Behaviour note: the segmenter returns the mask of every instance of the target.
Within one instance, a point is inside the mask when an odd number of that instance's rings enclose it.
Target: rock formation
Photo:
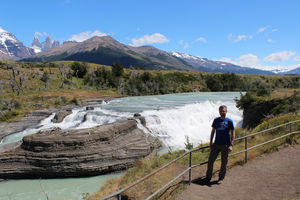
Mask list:
[[[26,136],[23,140],[22,144],[15,149],[7,152],[1,153],[0,158],[0,179],[40,178],[69,177],[76,177],[97,175],[125,169],[132,166],[135,162],[151,153],[155,149],[159,147],[159,142],[153,137],[144,133],[138,128],[135,120],[129,120],[121,122],[99,126],[93,128],[77,130],[65,130],[55,129],[46,131],[42,131],[34,135]]]
[[[63,121],[65,117],[71,114],[72,112],[72,110],[64,110],[66,111],[61,111],[55,114],[54,118],[51,120],[53,123],[59,123]]]
[[[40,122],[42,120],[50,116],[52,113],[58,111],[55,109],[46,109],[48,110],[43,110],[33,111],[29,112],[26,116],[13,122],[8,123],[6,122],[0,124],[0,141],[6,136],[12,134],[16,132],[22,131],[28,128],[36,128]]]
[[[42,44],[42,49],[43,51],[48,49],[52,47],[52,41],[50,35],[48,35],[46,39]]]
[[[54,40],[52,44],[52,48],[60,45],[60,42],[58,40]]]

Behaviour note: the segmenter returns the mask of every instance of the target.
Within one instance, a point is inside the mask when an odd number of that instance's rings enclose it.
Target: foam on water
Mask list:
[[[211,128],[211,124],[214,118],[218,116],[218,107],[222,104],[226,104],[229,112],[228,115],[234,122],[235,125],[242,120],[242,113],[235,107],[235,103],[230,101],[226,102],[215,101],[205,101],[174,108],[168,109],[158,110],[154,110],[146,111],[142,112],[142,116],[144,116],[146,120],[147,127],[152,133],[154,135],[160,138],[167,146],[183,148],[186,140],[185,136],[188,136],[191,142],[195,145],[202,143],[208,142],[209,140]]]
[[[174,147],[184,147],[185,139],[186,135],[196,145],[204,142],[208,142],[209,138],[212,120],[218,116],[218,109],[219,105],[224,104],[228,106],[228,115],[233,121],[236,126],[242,119],[242,112],[236,108],[234,98],[239,96],[239,93],[224,93],[188,93],[164,95],[150,96],[132,97],[116,99],[108,103],[104,103],[100,105],[95,105],[93,110],[86,110],[86,107],[73,109],[71,114],[66,117],[60,124],[51,122],[56,113],[54,113],[46,119],[42,121],[38,127],[25,130],[8,136],[3,139],[0,145],[9,143],[21,140],[24,136],[32,134],[42,130],[58,127],[62,129],[81,129],[94,127],[100,125],[107,124],[128,119],[133,117],[134,113],[139,112],[145,117],[147,127],[143,130],[161,139],[166,145]]]
[[[242,112],[237,109],[235,105],[234,98],[239,97],[239,93],[235,92],[224,93],[207,93],[191,93],[150,96],[122,98],[113,100],[110,102],[95,106],[94,110],[86,110],[86,107],[73,109],[72,114],[68,115],[61,123],[55,123],[51,122],[55,115],[54,113],[40,123],[38,127],[26,130],[16,133],[4,138],[0,145],[20,140],[27,135],[32,134],[44,129],[48,129],[54,127],[59,127],[62,129],[75,129],[88,128],[100,125],[124,120],[128,118],[132,118],[135,113],[139,112],[146,120],[146,128],[139,122],[138,127],[147,133],[157,137],[167,145],[171,147],[180,148],[184,148],[185,136],[189,137],[190,141],[196,145],[202,142],[208,142],[213,119],[218,116],[218,108],[222,103],[228,106],[228,112],[227,116],[232,119],[235,126],[242,121]],[[39,180],[29,180],[11,181],[0,183],[0,200],[9,198],[26,200],[27,199],[45,199],[41,186],[42,183],[43,190],[46,191],[50,199],[81,199],[81,194],[85,192],[93,193],[102,185],[98,183],[89,184],[94,180],[99,180],[97,176],[90,179],[75,178],[73,179],[56,179],[42,180],[41,185]],[[97,188],[90,189],[96,184]],[[86,180],[86,182],[81,181]]]

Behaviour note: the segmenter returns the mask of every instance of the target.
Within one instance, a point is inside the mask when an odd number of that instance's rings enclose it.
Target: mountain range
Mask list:
[[[30,48],[23,45],[23,43],[17,40],[17,39],[13,34],[6,31],[1,28],[0,29],[0,60],[16,60],[21,59],[25,57],[29,57],[35,54],[33,49]]]
[[[116,61],[120,61],[126,68],[142,67],[146,69],[159,70],[185,70],[192,71],[215,72],[226,73],[249,74],[266,74],[270,75],[275,74],[274,72],[261,70],[247,67],[243,67],[229,63],[211,60],[178,52],[166,52],[151,46],[147,46],[135,47],[123,44],[108,36],[104,36],[100,37],[96,36],[82,42],[66,41],[62,45],[57,41],[52,42],[52,41],[49,35],[42,44],[36,36],[32,43],[32,47],[27,47],[17,40],[14,35],[0,28],[0,60],[15,60],[31,62],[45,62],[63,60],[67,60],[82,61],[106,65],[110,65]],[[299,68],[292,71],[284,73],[299,73],[300,68]]]

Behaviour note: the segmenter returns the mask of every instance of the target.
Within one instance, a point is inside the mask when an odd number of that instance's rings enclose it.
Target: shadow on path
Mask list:
[[[213,185],[219,185],[218,181],[208,181],[207,179],[203,178],[199,177],[201,178],[199,178],[192,180],[192,183],[198,185],[211,187]]]

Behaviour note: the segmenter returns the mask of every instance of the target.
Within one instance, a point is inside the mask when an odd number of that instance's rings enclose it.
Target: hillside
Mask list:
[[[94,37],[79,43],[67,43],[63,45],[52,48],[28,58],[21,60],[24,61],[39,61],[41,62],[50,61],[67,60],[82,61],[106,65],[110,65],[114,62],[119,61],[127,68],[134,67],[143,67],[146,69],[160,69],[164,70],[169,69],[185,70],[194,71],[196,70],[182,60],[173,56],[168,53],[151,46],[135,47],[130,46],[120,43],[109,36],[104,36],[102,37]]]
[[[221,62],[193,56],[177,52],[168,53],[152,46],[147,46],[135,47],[123,44],[108,36],[103,36],[101,37],[95,37],[78,43],[72,42],[46,50],[31,57],[23,59],[22,61],[48,62],[51,61],[68,60],[89,62],[99,64],[110,65],[114,62],[119,61],[127,68],[142,67],[146,69],[161,70],[178,70],[193,71],[214,72],[227,73],[250,74],[275,74],[272,72],[266,71],[234,65],[229,63]]]

